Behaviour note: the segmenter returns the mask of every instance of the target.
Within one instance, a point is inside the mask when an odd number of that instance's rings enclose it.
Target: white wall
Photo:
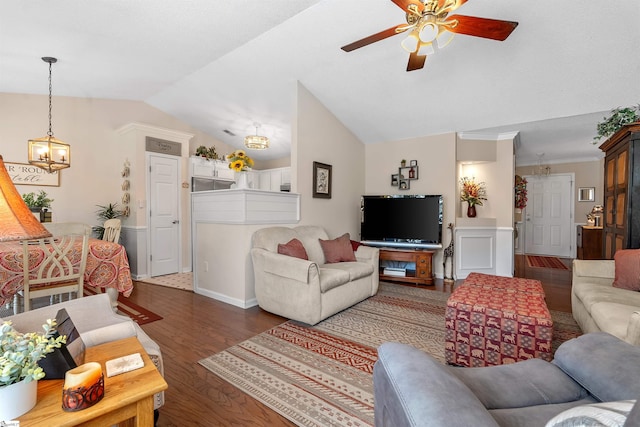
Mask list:
[[[297,122],[294,127],[292,142],[292,191],[301,194],[301,224],[323,225],[330,237],[337,237],[346,232],[357,238],[360,226],[359,214],[360,197],[365,189],[365,147],[357,138],[299,82],[297,101]],[[312,167],[314,161],[332,165],[332,199],[312,198]]]
[[[82,222],[92,225],[99,225],[95,213],[97,206],[116,202],[121,205],[122,192],[121,187],[122,179],[120,174],[127,155],[119,150],[116,129],[131,122],[138,122],[194,134],[189,152],[194,152],[197,145],[216,146],[220,152],[231,152],[231,147],[142,102],[135,101],[61,97],[53,97],[53,130],[56,137],[71,145],[71,167],[61,171],[61,187],[42,187],[18,185],[17,189],[21,194],[44,189],[54,201],[52,205],[53,222]],[[27,141],[31,138],[45,136],[48,128],[48,96],[38,95],[0,93],[0,116],[3,124],[0,128],[0,152],[6,162],[27,163]],[[190,266],[190,233],[183,228],[183,266]],[[182,192],[182,213],[188,210],[188,190]],[[129,225],[125,219],[124,226]]]
[[[456,174],[456,134],[451,133],[440,135],[367,145],[366,152],[365,194],[373,195],[400,194],[443,194],[443,224],[442,241],[444,247],[449,244],[451,237],[447,230],[448,223],[455,223],[457,197]],[[419,179],[410,181],[410,189],[406,191],[391,186],[391,174],[397,174],[401,159],[412,160],[417,160],[419,169]],[[442,264],[442,251],[438,250],[434,256],[433,261],[433,269],[437,277],[442,277],[443,273]]]

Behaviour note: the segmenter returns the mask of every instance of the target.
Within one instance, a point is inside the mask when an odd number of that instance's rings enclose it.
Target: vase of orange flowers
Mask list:
[[[226,156],[226,158],[229,162],[229,168],[236,172],[236,188],[248,188],[248,182],[247,171],[251,169],[254,165],[254,161],[246,154],[244,150],[239,149]]]
[[[487,200],[485,182],[476,182],[474,178],[463,177],[461,180],[461,185],[460,200],[468,203],[467,216],[472,218],[477,216],[476,205],[482,206],[484,200]]]

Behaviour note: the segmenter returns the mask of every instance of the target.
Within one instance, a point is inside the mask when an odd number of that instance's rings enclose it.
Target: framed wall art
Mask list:
[[[5,162],[6,169],[14,185],[52,186],[59,187],[60,185],[60,175],[59,171],[51,172],[51,173],[41,168],[29,164]]]
[[[313,161],[313,198],[331,198],[332,178],[332,166],[330,165]]]

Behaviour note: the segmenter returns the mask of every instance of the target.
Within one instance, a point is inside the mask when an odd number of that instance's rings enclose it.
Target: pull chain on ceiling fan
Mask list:
[[[406,12],[406,24],[401,24],[364,38],[342,47],[344,51],[349,52],[409,30],[409,36],[401,43],[402,47],[410,53],[407,71],[417,70],[424,66],[427,56],[434,53],[448,44],[456,33],[501,41],[506,39],[517,26],[517,22],[492,19],[461,15],[454,15],[448,16],[448,14],[463,5],[468,0],[390,0]]]

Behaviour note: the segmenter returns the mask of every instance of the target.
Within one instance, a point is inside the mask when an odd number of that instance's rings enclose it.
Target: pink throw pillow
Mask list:
[[[349,262],[357,261],[352,247],[349,233],[345,233],[344,235],[332,240],[325,240],[319,239],[326,261],[326,263]]]
[[[615,266],[615,279],[613,283],[614,287],[635,291],[640,291],[640,249],[626,249],[616,251],[614,256]]]
[[[298,258],[305,260],[308,260],[308,256],[306,251],[301,241],[295,238],[284,244],[278,244],[278,253],[281,254]]]

